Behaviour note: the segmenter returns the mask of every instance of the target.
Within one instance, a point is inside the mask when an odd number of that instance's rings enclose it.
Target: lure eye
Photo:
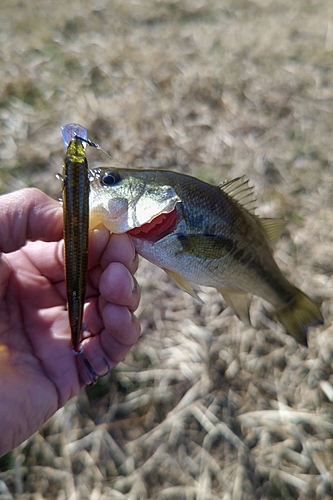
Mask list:
[[[116,184],[121,181],[121,177],[119,173],[117,171],[113,171],[111,170],[107,172],[103,174],[103,175],[101,178],[101,184],[107,186],[112,186]]]

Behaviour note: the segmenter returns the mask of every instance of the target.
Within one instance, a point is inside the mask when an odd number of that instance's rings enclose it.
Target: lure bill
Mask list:
[[[66,282],[67,302],[72,344],[75,351],[82,337],[82,325],[83,311],[86,289],[88,262],[89,218],[89,190],[88,163],[86,158],[85,147],[88,142],[86,129],[78,124],[70,123],[61,126],[62,137],[66,151],[62,175],[63,182],[62,195],[63,201],[65,272]]]

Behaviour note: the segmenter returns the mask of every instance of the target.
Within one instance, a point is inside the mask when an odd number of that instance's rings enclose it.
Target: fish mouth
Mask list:
[[[161,214],[156,217],[149,222],[144,224],[139,227],[136,227],[126,232],[130,235],[136,238],[153,239],[157,240],[172,232],[177,222],[177,211],[175,207],[171,212]]]

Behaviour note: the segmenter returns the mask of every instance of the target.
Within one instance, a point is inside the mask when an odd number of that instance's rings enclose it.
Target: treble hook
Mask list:
[[[75,355],[79,355],[82,360],[84,363],[88,371],[88,374],[90,382],[91,383],[87,384],[85,382],[79,374],[80,381],[84,384],[82,385],[89,386],[95,384],[99,378],[102,378],[106,376],[110,373],[111,368],[109,363],[103,356],[103,360],[105,363],[107,368],[105,372],[101,374],[98,374],[93,368],[83,353],[84,351],[84,347],[82,343],[77,344],[77,346],[73,347],[73,351]]]

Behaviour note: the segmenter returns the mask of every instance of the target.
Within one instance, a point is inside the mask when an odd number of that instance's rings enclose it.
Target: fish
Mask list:
[[[285,226],[284,222],[278,219],[259,218],[255,213],[255,202],[252,188],[243,177],[213,185],[185,174],[163,170],[114,169],[103,167],[89,171],[90,185],[90,223],[92,228],[102,222],[112,233],[128,233],[132,237],[137,253],[149,261],[166,271],[180,288],[200,301],[197,291],[198,286],[214,287],[244,324],[250,325],[249,310],[252,296],[257,295],[273,305],[275,316],[289,334],[301,344],[307,345],[307,328],[323,323],[323,317],[317,305],[305,294],[288,281],[279,268],[273,257],[273,248]]]
[[[87,131],[82,125],[70,123],[61,127],[63,141],[66,149],[66,153],[62,171],[62,182],[63,222],[65,273],[68,312],[71,334],[72,345],[74,350],[79,350],[82,333],[82,324],[88,267],[89,216],[89,201],[90,185],[88,171],[88,164],[85,151],[87,140]]]

